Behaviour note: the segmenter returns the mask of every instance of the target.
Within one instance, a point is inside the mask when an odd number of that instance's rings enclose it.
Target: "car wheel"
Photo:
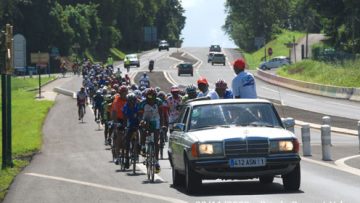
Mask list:
[[[301,177],[300,164],[297,164],[295,168],[289,173],[284,175],[282,175],[283,185],[285,190],[290,191],[295,191],[299,189],[301,181]]]
[[[193,76],[193,73],[191,73],[191,76]]]
[[[223,65],[224,66],[227,64],[224,62]]]
[[[214,65],[213,61],[212,63],[212,67]]]
[[[169,48],[167,48],[167,51],[169,51]]]
[[[180,76],[180,73],[178,71],[178,76]]]
[[[179,173],[173,166],[172,168],[172,174],[173,186],[175,187],[184,185],[184,176]]]
[[[140,64],[138,64],[137,67],[140,67]]]
[[[161,49],[157,49],[160,51],[161,51]]]
[[[259,69],[265,70],[268,68],[265,66],[261,66],[261,68]]]
[[[260,183],[265,184],[269,184],[273,183],[274,177],[275,176],[263,176],[259,178],[260,182]]]
[[[185,162],[185,188],[187,193],[192,194],[198,191],[200,188],[202,184],[202,182],[201,178],[197,173],[193,171],[188,161],[186,159]]]

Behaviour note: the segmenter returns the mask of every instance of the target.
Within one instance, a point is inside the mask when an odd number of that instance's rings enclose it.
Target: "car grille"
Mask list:
[[[246,139],[237,139],[225,140],[225,155],[228,157],[252,157],[265,156],[269,154],[269,139],[265,138],[260,139],[258,138],[254,139],[248,138]]]

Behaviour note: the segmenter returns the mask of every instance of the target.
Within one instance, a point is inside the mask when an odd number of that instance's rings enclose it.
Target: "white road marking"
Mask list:
[[[147,170],[145,166],[141,163],[137,164],[136,163],[137,168],[139,168],[143,173],[147,174]],[[157,174],[155,174],[154,179],[155,182],[165,182],[164,179],[163,179]]]
[[[357,106],[344,104],[336,102],[329,101],[326,103],[334,104],[338,106],[342,106],[347,107],[353,109],[357,107],[359,106]]]
[[[165,71],[163,71],[164,76],[168,82],[172,84],[173,85],[177,85],[177,84],[172,78],[170,75],[171,74],[169,74]]]
[[[291,94],[288,93],[287,95],[292,97],[303,98],[305,97],[297,95],[295,94],[293,94],[289,93]]]
[[[266,87],[262,86],[261,88],[263,88],[263,89],[277,93],[279,93],[279,91]]]
[[[197,60],[198,62],[195,63],[194,66],[195,67],[199,68],[203,63],[203,61],[197,57],[188,52],[186,52],[186,53]],[[185,51],[184,52],[185,54]],[[197,64],[198,63],[200,64]]]
[[[348,157],[347,157],[340,159],[336,161],[335,162],[336,165],[347,170],[352,171],[352,173],[355,173],[360,174],[360,169],[355,168],[350,166],[344,163],[346,162],[346,161],[351,159],[360,157],[360,155],[356,155]]]
[[[113,191],[131,194],[134,195],[151,198],[168,202],[185,203],[185,201],[184,201],[170,197],[166,197],[162,195],[158,195],[147,193],[131,190],[109,186],[93,183],[81,181],[70,179],[60,177],[44,175],[43,174],[31,173],[25,173],[25,175],[43,178],[48,179],[65,182],[81,185],[97,188]]]
[[[360,176],[360,170],[358,169],[354,170],[354,168],[352,168],[348,166],[349,167],[344,167],[331,164],[319,161],[304,157],[301,157],[302,160],[316,164],[327,167],[341,171],[345,172],[358,176]]]

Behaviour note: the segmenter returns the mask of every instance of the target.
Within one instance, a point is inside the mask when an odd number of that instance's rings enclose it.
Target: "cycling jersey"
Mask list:
[[[151,87],[150,86],[150,82],[148,77],[142,77],[139,81],[139,87],[143,86],[147,88]]]
[[[87,94],[88,93],[79,91],[77,94],[77,101],[78,105],[82,104],[85,105],[87,96]]]
[[[123,119],[123,114],[122,110],[126,103],[126,99],[122,99],[119,94],[116,94],[111,107],[111,112],[112,112],[116,114],[116,119],[121,120]]]
[[[145,99],[140,105],[140,111],[143,113],[142,118],[144,120],[150,123],[151,127],[151,128],[160,129],[160,117],[159,108],[161,105],[161,100],[157,98],[154,104],[152,105],[148,104],[148,103]]]
[[[126,103],[122,111],[123,111],[123,113],[127,118],[127,127],[132,128],[138,127],[139,125],[139,121],[138,114],[140,109],[138,104],[136,104],[132,107],[129,106],[128,103]]]
[[[95,108],[102,109],[102,104],[104,100],[103,96],[98,94],[94,96],[94,104]]]
[[[254,76],[251,73],[247,72],[240,72],[232,81],[232,89],[234,96],[234,97],[247,98],[257,98],[256,88]]]
[[[176,99],[172,96],[170,96],[169,98],[168,96],[167,102],[169,106],[169,123],[173,123],[177,121],[178,118],[180,113],[178,109],[178,107],[181,103],[182,101],[180,96],[177,98]]]
[[[199,92],[197,98],[204,97],[210,97],[210,99],[217,99],[219,98],[217,94],[214,90],[209,90],[207,91],[203,93],[204,92]]]

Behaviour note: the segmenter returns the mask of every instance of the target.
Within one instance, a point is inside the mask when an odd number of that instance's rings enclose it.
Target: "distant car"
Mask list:
[[[267,184],[272,183],[275,177],[281,177],[285,190],[294,191],[299,189],[301,181],[299,142],[295,135],[286,129],[294,126],[294,120],[286,120],[282,121],[272,103],[266,100],[258,99],[220,99],[212,100],[192,101],[183,105],[178,121],[174,125],[174,131],[170,134],[168,151],[170,164],[172,169],[173,186],[184,185],[187,192],[192,193],[200,190],[204,179],[251,179],[258,178],[260,183]]]
[[[217,53],[215,52],[209,52],[208,57],[208,63],[212,61],[212,56],[213,58],[214,53]]]
[[[130,55],[126,55],[124,61],[124,67],[127,68],[129,66],[133,66],[140,67],[140,61],[137,55],[138,54],[128,54]],[[127,64],[127,60],[129,61],[128,66]]]
[[[179,63],[181,64],[177,65],[178,71],[178,76],[180,76],[182,74],[191,74],[189,75],[193,76],[193,65],[190,63],[186,63],[187,62],[183,63]]]
[[[167,41],[165,40],[161,40],[159,43],[158,49],[159,51],[164,50],[170,51],[169,50],[169,45]]]
[[[220,45],[211,45],[209,49],[209,52],[221,52],[221,48]]]
[[[262,62],[259,66],[260,69],[265,70],[269,70],[273,68],[278,68],[278,67],[291,64],[290,59],[288,57],[284,56],[278,56],[276,57],[275,57],[266,62]]]
[[[211,63],[213,64],[211,65],[218,64],[223,64],[225,67],[226,63],[226,58],[224,54],[219,52],[220,53],[214,53],[212,57]]]

